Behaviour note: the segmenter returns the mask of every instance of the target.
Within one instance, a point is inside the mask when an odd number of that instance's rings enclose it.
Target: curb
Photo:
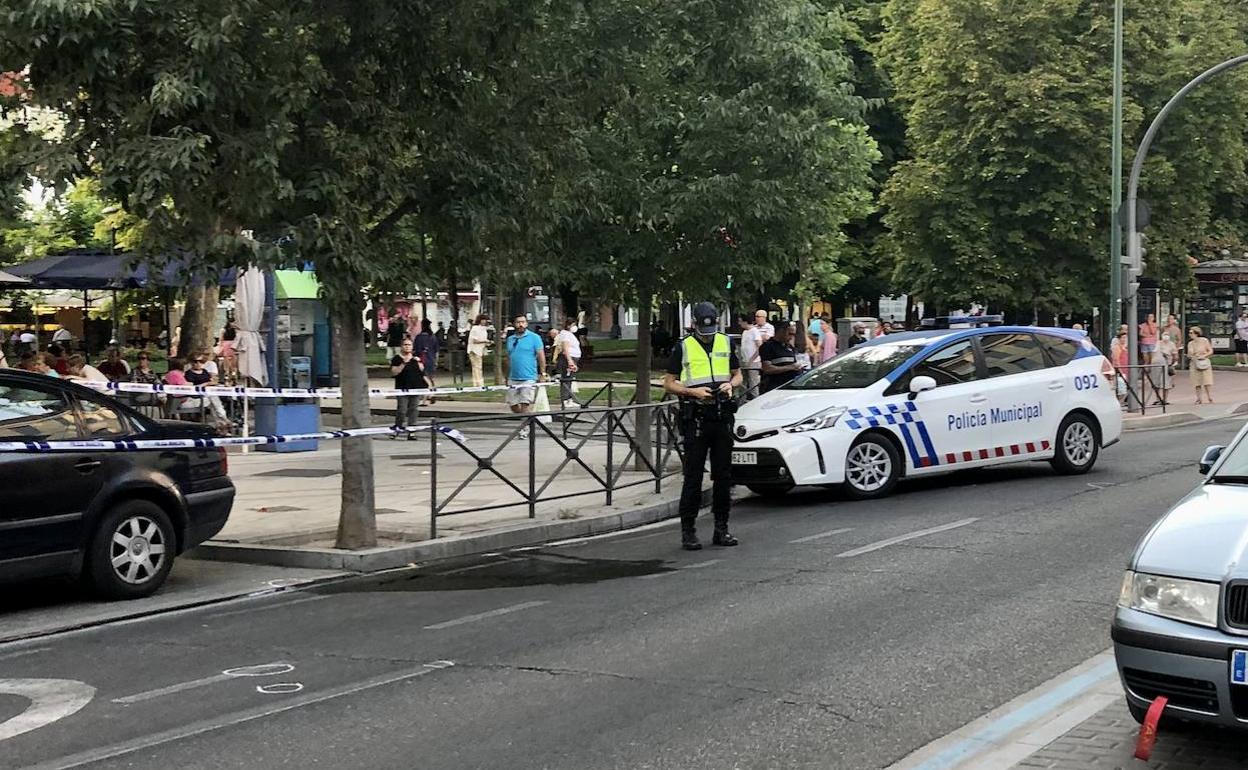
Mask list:
[[[1151,415],[1124,419],[1122,430],[1126,432],[1202,422],[1207,419],[1195,414],[1184,412],[1176,412],[1167,414]],[[1248,405],[1240,405],[1247,408]]]
[[[567,539],[612,533],[678,517],[679,499],[671,499],[635,509],[581,519],[556,521],[535,525],[520,525],[491,532],[355,551],[320,548],[302,548],[264,544],[246,544],[209,541],[188,552],[187,557],[206,560],[370,573],[407,566],[411,564],[473,555]],[[703,507],[709,503],[709,489],[703,491]]]

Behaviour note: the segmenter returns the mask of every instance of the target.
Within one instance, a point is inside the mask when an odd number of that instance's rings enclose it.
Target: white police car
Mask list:
[[[759,494],[778,494],[800,485],[842,485],[851,498],[873,498],[889,494],[899,479],[1021,461],[1048,460],[1061,474],[1085,473],[1095,465],[1100,448],[1118,442],[1123,424],[1111,364],[1081,331],[1057,328],[991,326],[972,328],[940,328],[878,337],[797,377],[793,381],[742,406],[737,415],[732,467],[734,481]]]

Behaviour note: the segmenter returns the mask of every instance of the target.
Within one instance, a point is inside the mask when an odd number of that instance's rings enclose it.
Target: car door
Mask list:
[[[986,408],[988,400],[975,345],[971,338],[963,338],[937,348],[916,363],[888,389],[886,395],[908,394],[911,378],[922,375],[931,377],[938,383],[936,388],[919,394],[908,402],[913,428],[903,427],[902,431],[914,467],[920,472],[943,469],[950,465],[969,463],[980,458],[980,452],[994,446]]]
[[[1061,368],[1051,367],[1042,345],[1033,333],[1023,331],[987,333],[979,338],[987,380],[989,418],[999,445],[1003,448],[1005,457],[1052,454],[1052,442],[1062,415],[1068,383]]]
[[[15,569],[37,574],[57,571],[70,563],[82,540],[84,514],[103,484],[102,463],[99,453],[81,452],[0,452],[0,562],[10,562],[6,577]],[[0,441],[49,441],[81,439],[78,417],[71,399],[56,385],[0,380]]]

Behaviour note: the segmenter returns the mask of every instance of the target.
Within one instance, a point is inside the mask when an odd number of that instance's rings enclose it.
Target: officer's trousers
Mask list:
[[[701,500],[705,461],[710,458],[713,487],[712,496],[712,510],[717,528],[727,527],[731,502],[731,453],[733,445],[732,421],[699,419],[683,421],[681,427],[684,446],[683,469],[684,476],[679,508],[683,530],[690,530],[694,528]]]

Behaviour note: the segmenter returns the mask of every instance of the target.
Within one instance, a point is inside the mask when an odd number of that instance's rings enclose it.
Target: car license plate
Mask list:
[[[1232,652],[1231,665],[1231,683],[1239,685],[1248,685],[1248,650],[1235,650]]]
[[[758,465],[757,452],[751,451],[732,451],[731,462],[734,465]]]

